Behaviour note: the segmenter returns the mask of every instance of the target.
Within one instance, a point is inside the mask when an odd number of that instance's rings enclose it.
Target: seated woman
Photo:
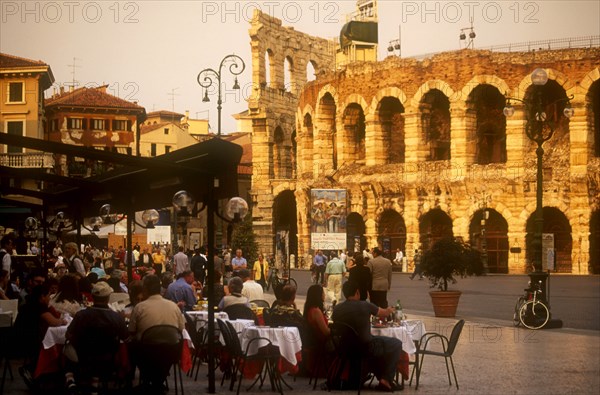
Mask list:
[[[49,327],[66,325],[67,321],[62,318],[60,314],[49,305],[50,299],[48,284],[34,286],[25,304],[21,306],[16,320],[14,325],[17,338],[18,349],[22,354],[25,359],[24,364],[18,371],[28,385],[32,385],[32,378],[36,365],[42,341]]]
[[[305,337],[303,340],[303,360],[311,376],[315,376],[317,372],[314,370],[318,369],[318,377],[324,376],[326,371],[325,363],[319,364],[319,361],[325,361],[326,346],[325,346],[327,338],[330,334],[330,330],[324,310],[325,293],[323,287],[319,284],[314,284],[309,287],[304,306],[304,317],[306,326]]]
[[[83,298],[79,288],[79,277],[69,274],[62,277],[59,282],[58,292],[50,301],[50,306],[60,313],[67,313],[73,316],[79,311],[84,308],[83,303]]]
[[[251,307],[247,298],[241,295],[243,284],[241,278],[237,277],[232,277],[228,283],[228,287],[229,295],[225,295],[220,301],[218,305],[219,310],[223,310],[232,305],[238,304],[242,304]]]

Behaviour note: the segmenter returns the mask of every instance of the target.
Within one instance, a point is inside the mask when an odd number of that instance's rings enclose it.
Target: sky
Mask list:
[[[212,102],[202,103],[203,92],[196,80],[198,73],[205,68],[216,69],[223,58],[230,54],[237,54],[245,61],[246,69],[238,78],[242,88],[251,84],[251,59],[249,31],[252,9],[257,8],[282,20],[283,24],[312,35],[327,38],[338,36],[348,14],[355,10],[356,0],[338,1],[299,0],[295,1],[179,1],[157,0],[125,1],[106,0],[86,1],[46,1],[0,0],[0,52],[42,61],[50,65],[56,80],[55,87],[75,82],[77,86],[97,86],[107,84],[109,92],[127,100],[136,101],[149,112],[159,110],[190,111],[190,117],[208,118],[215,133],[217,123],[216,92],[210,96]],[[531,41],[600,35],[600,1],[541,0],[537,1],[413,1],[379,0],[379,60],[386,58],[389,40],[400,39],[402,58],[464,48],[465,42],[458,39],[463,28],[469,35],[471,24],[476,35],[474,48]],[[223,133],[235,131],[235,122],[230,115],[246,110],[247,105],[243,94],[224,96],[222,115]],[[231,83],[234,77],[224,70],[222,80]],[[46,91],[46,97],[53,93],[53,88]]]

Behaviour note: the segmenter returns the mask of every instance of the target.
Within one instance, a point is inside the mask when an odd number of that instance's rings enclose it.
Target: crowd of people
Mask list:
[[[0,274],[0,298],[18,298],[20,307],[14,327],[24,364],[18,370],[28,384],[35,385],[33,377],[43,338],[48,328],[69,324],[66,336],[68,342],[65,348],[64,385],[70,390],[78,390],[78,363],[88,360],[91,347],[98,351],[99,336],[107,340],[107,351],[112,338],[128,343],[133,373],[137,362],[141,337],[145,330],[156,325],[171,325],[183,330],[185,323],[184,313],[195,308],[199,300],[207,298],[206,285],[212,281],[214,291],[213,300],[218,301],[218,308],[228,313],[231,319],[253,317],[252,302],[264,300],[264,289],[269,267],[262,253],[252,265],[243,256],[242,250],[217,252],[212,261],[214,267],[212,279],[207,277],[208,259],[205,248],[199,248],[190,256],[181,248],[172,256],[164,246],[135,246],[132,279],[127,278],[127,252],[122,248],[101,250],[88,246],[82,250],[74,243],[57,243],[53,249],[54,264],[51,270],[37,268],[15,275],[10,260],[13,244],[12,237],[4,236],[0,253],[3,268]],[[396,339],[375,337],[370,334],[371,315],[381,318],[391,316],[393,309],[387,307],[387,295],[391,282],[391,262],[382,256],[378,248],[374,248],[371,257],[358,254],[348,258],[344,253],[327,260],[319,250],[314,260],[317,283],[309,286],[303,312],[298,309],[295,301],[297,289],[289,283],[282,282],[274,290],[276,301],[262,313],[266,325],[298,327],[302,340],[305,365],[309,371],[315,367],[313,361],[322,359],[329,348],[325,345],[331,333],[329,321],[342,322],[354,328],[367,347],[369,360],[374,361],[373,370],[379,378],[380,390],[392,390],[395,367],[400,357],[401,343]],[[127,293],[130,301],[123,309],[116,310],[108,303],[113,293]],[[326,315],[325,302],[328,297],[334,302],[333,314]],[[98,377],[92,375],[91,384],[94,393],[98,385]]]

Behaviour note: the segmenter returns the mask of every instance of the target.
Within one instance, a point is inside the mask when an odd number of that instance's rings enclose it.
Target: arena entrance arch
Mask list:
[[[555,264],[555,272],[568,273],[572,273],[572,230],[568,220],[564,214],[559,209],[552,207],[543,207],[543,234],[553,234],[554,248],[552,253],[543,254],[543,260],[545,263],[549,255],[553,256]],[[526,243],[527,249],[526,254],[528,262],[534,262],[534,252],[532,244],[535,231],[535,211],[529,218],[526,225],[527,234],[526,235]]]
[[[289,268],[290,256],[293,255],[298,259],[298,239],[296,203],[294,192],[290,190],[282,191],[275,199],[273,206],[273,223],[274,239],[273,239],[276,263],[282,265],[286,268]]]
[[[386,257],[390,258],[395,250],[398,248],[405,253],[406,241],[406,228],[405,223],[401,215],[394,210],[388,209],[389,210],[384,210],[380,217],[378,229],[378,240],[383,252]]]
[[[419,228],[421,249],[425,251],[431,248],[432,245],[437,241],[443,238],[453,236],[452,224],[452,220],[445,212],[440,209],[433,209],[422,216],[419,223]]]
[[[361,215],[355,212],[351,212],[347,217],[347,245],[348,255],[352,255],[352,253],[357,252],[361,252],[366,246],[366,239],[364,235],[366,231],[365,223]]]
[[[508,255],[509,251],[508,234],[508,225],[506,220],[495,210],[491,209],[487,209],[489,216],[485,222],[485,227],[482,222],[485,210],[478,210],[473,216],[469,228],[470,241],[471,245],[481,251],[483,250],[483,230],[485,229],[485,235],[488,269],[490,273],[508,273]]]

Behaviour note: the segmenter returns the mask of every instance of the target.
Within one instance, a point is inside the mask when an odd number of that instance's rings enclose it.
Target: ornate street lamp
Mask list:
[[[532,282],[542,281],[543,285],[542,289],[546,291],[546,280],[550,274],[542,272],[542,264],[543,202],[543,144],[551,139],[557,127],[556,121],[551,117],[547,116],[546,109],[560,103],[566,103],[563,113],[566,118],[573,117],[574,111],[569,103],[573,96],[559,99],[549,103],[544,101],[542,88],[548,81],[547,72],[541,68],[537,68],[531,73],[532,87],[531,95],[522,99],[507,97],[507,101],[503,112],[506,117],[512,116],[515,111],[510,101],[517,101],[523,104],[525,115],[525,133],[529,139],[537,144],[537,177],[535,223],[534,237],[531,244],[534,252],[534,264],[535,272],[530,274]]]
[[[232,54],[224,57],[221,62],[217,71],[211,68],[204,69],[198,74],[197,79],[198,85],[206,89],[202,102],[209,102],[210,100],[208,96],[208,88],[212,86],[216,81],[216,85],[218,94],[217,104],[218,120],[218,136],[221,137],[221,121],[222,99],[222,95],[221,90],[222,86],[221,82],[222,72],[222,67],[229,61],[233,62],[229,66],[230,73],[235,76],[233,89],[240,89],[240,87],[236,76],[239,75],[245,70],[245,64],[239,56]]]

